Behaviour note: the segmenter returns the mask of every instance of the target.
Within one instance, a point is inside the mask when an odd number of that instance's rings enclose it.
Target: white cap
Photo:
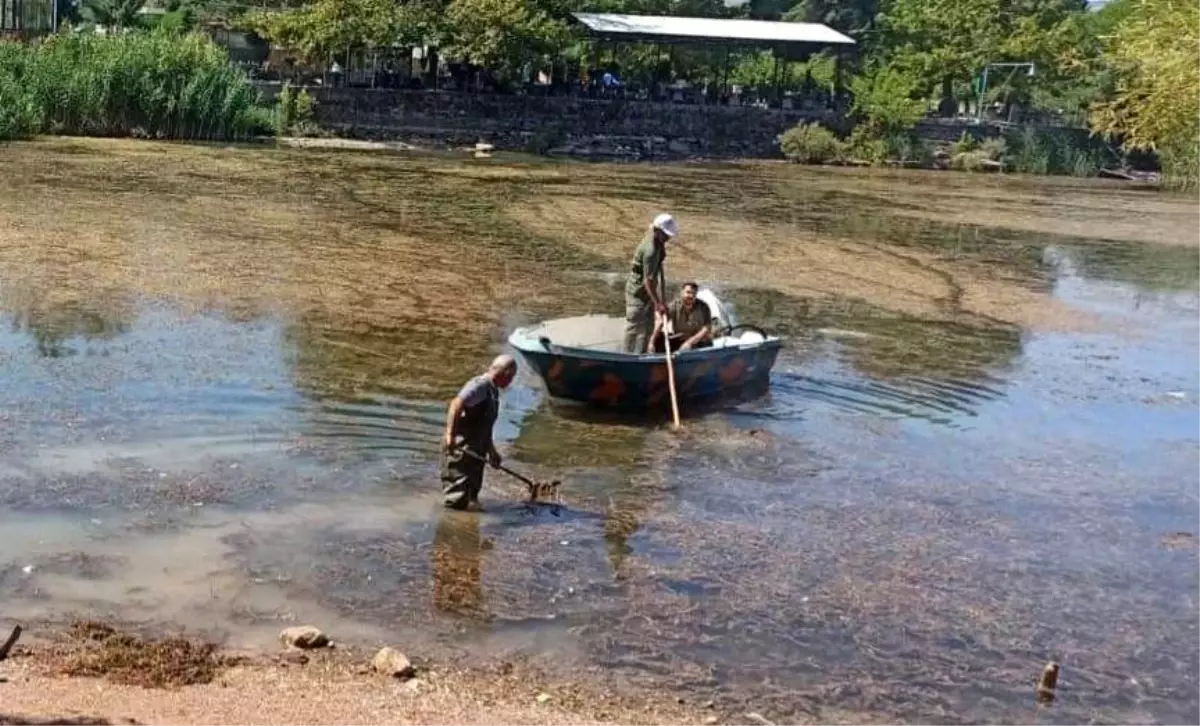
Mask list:
[[[678,227],[674,218],[669,214],[665,213],[661,213],[653,219],[652,227],[661,230],[669,237],[674,238],[678,233]]]

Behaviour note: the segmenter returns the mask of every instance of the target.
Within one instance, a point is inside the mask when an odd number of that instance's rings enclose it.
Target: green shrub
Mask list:
[[[823,164],[842,162],[845,154],[844,145],[833,133],[816,122],[802,123],[783,133],[779,138],[780,148],[787,159],[796,163]]]
[[[974,141],[969,145],[963,145],[955,144],[952,150],[949,167],[956,170],[977,172],[982,171],[1000,171],[1005,160],[1006,142],[1002,137],[987,138],[981,142]]]
[[[885,164],[889,156],[888,142],[884,139],[876,136],[864,126],[857,126],[852,132],[848,142],[849,153],[851,157],[858,161],[868,163],[873,166]]]
[[[313,120],[315,102],[306,89],[295,90],[290,83],[285,83],[277,97],[274,113],[274,128],[277,136],[297,135],[301,136],[314,135],[317,129]]]
[[[285,82],[276,97],[273,120],[276,135],[281,137],[289,134],[294,119],[295,107],[295,93],[290,82]]]
[[[1089,177],[1096,176],[1102,166],[1102,160],[1099,155],[1088,151],[1075,153],[1070,174],[1076,177]]]
[[[1007,150],[1007,141],[1002,137],[993,137],[982,142],[979,146],[979,150],[986,154],[986,158],[996,161],[1003,160]]]
[[[1096,175],[1112,152],[1104,143],[1092,137],[1084,137],[1078,133],[1068,129],[1024,127],[1013,131],[1005,138],[1009,152],[1007,158],[1013,170],[1023,173],[1040,174],[1064,174],[1084,177]]]
[[[922,167],[932,166],[934,154],[933,147],[912,133],[892,133],[883,137],[887,148],[886,155],[888,160],[892,160],[905,164],[915,164]]]
[[[1200,168],[1200,138],[1188,139],[1173,139],[1159,146],[1157,153],[1164,185],[1169,188],[1181,191],[1195,190],[1200,183],[1198,175]]]
[[[993,163],[999,159],[993,159],[986,151],[979,149],[973,151],[957,152],[951,158],[950,167],[955,170],[976,172],[983,171],[995,171],[1000,169]]]
[[[30,132],[104,136],[141,136],[177,139],[235,139],[262,132],[263,119],[258,104],[258,94],[246,75],[236,68],[223,50],[204,35],[168,31],[137,31],[113,35],[75,34],[56,35],[17,54],[7,49],[0,57],[0,77],[17,78],[25,99],[22,115],[36,127]],[[6,109],[0,114],[13,115]]]
[[[951,146],[951,154],[954,155],[975,151],[979,145],[974,136],[965,131],[963,131],[958,140]]]

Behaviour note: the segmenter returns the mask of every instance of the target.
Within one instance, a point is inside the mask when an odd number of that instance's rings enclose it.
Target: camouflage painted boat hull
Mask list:
[[[559,345],[535,329],[518,329],[509,338],[509,342],[543,382],[549,396],[603,408],[632,411],[670,408],[667,361],[663,354],[637,355],[585,346]],[[750,342],[740,342],[735,339],[717,340],[718,346],[677,353],[673,359],[677,393],[680,403],[718,399],[746,390],[765,390],[769,383],[769,377],[783,344],[778,337],[754,335]]]

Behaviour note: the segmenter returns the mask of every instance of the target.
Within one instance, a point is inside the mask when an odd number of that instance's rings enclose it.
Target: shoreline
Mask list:
[[[1102,168],[1096,174],[1081,176],[1062,174],[1020,172],[999,167],[977,170],[957,169],[945,163],[926,164],[890,159],[878,165],[858,158],[839,162],[796,162],[786,157],[703,153],[645,154],[627,151],[595,149],[590,146],[566,146],[538,153],[509,145],[495,145],[494,141],[485,141],[486,130],[467,134],[481,139],[474,143],[431,142],[431,137],[399,130],[381,134],[368,134],[335,127],[320,127],[320,135],[258,136],[229,140],[163,139],[132,136],[114,138],[125,140],[200,146],[270,148],[325,152],[366,152],[420,155],[452,155],[479,160],[495,159],[496,154],[545,162],[654,165],[725,165],[746,167],[791,165],[821,170],[832,169],[881,172],[903,171],[940,173],[953,171],[956,175],[1046,181],[1081,182],[1105,182],[1116,188],[1165,194],[1186,194],[1190,192],[1171,187],[1160,172]],[[57,140],[105,140],[111,137],[45,134],[8,141],[31,142]],[[457,129],[435,129],[444,136],[462,133]]]
[[[744,715],[720,711],[712,701],[691,705],[676,697],[622,694],[591,674],[575,673],[551,676],[534,664],[520,660],[493,660],[467,665],[432,659],[415,659],[412,677],[397,677],[374,671],[371,665],[376,650],[357,643],[337,643],[321,648],[231,649],[189,638],[190,648],[164,628],[134,629],[96,621],[76,621],[68,625],[47,622],[30,624],[0,668],[0,724],[49,723],[315,724],[320,723],[516,723],[545,724],[618,723],[624,724],[719,723],[744,719]],[[119,654],[104,653],[106,641],[131,645]]]

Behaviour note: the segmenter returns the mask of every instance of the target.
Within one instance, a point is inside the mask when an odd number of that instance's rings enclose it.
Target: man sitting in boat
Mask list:
[[[712,316],[710,308],[704,301],[697,299],[698,286],[696,282],[689,281],[683,284],[680,295],[667,308],[666,316],[657,316],[652,339],[652,350],[656,353],[664,353],[663,329],[665,321],[670,323],[670,346],[672,351],[684,351],[695,348],[711,347],[712,343]]]

